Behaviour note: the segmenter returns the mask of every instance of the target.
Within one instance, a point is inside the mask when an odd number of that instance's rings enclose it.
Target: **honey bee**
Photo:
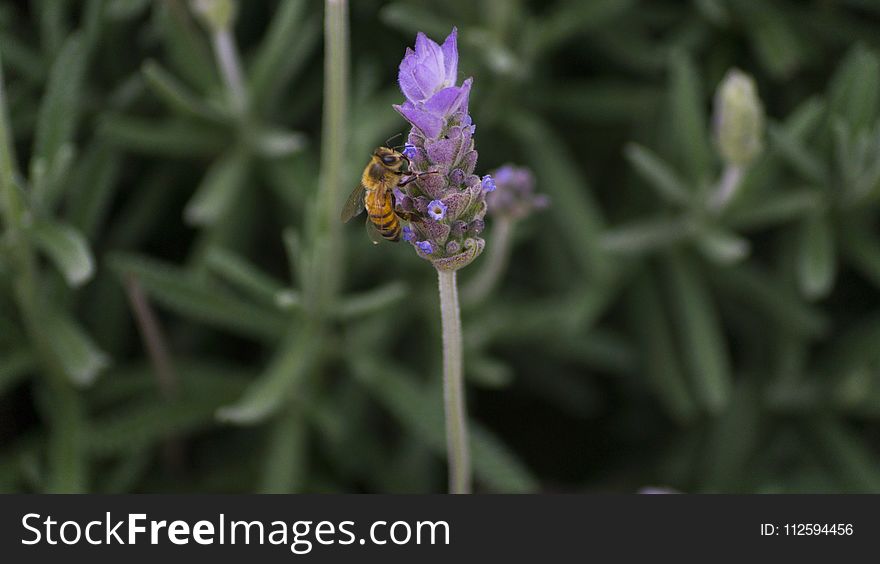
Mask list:
[[[394,209],[394,199],[392,191],[395,187],[404,185],[414,177],[404,179],[405,173],[402,169],[408,159],[396,150],[384,146],[378,148],[373,152],[371,160],[363,171],[360,185],[353,190],[342,211],[341,218],[344,223],[366,210],[368,214],[366,223],[368,231],[374,243],[378,243],[378,239],[374,236],[376,232],[384,239],[393,242],[399,241],[401,234],[400,217]]]

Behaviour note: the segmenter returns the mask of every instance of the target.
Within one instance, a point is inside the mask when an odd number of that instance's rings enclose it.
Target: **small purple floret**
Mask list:
[[[436,221],[441,221],[445,217],[448,207],[446,204],[439,200],[432,200],[428,205],[427,212],[430,217]]]
[[[403,227],[402,233],[402,237],[404,241],[410,242],[415,239],[415,235],[413,229],[408,225]]]
[[[423,253],[428,254],[433,253],[433,248],[432,244],[428,241],[417,241],[416,245]]]
[[[406,143],[402,152],[403,155],[408,159],[413,160],[417,155],[417,149],[415,145],[408,143]]]
[[[482,177],[482,185],[484,192],[488,193],[495,191],[496,187],[495,182],[491,175],[488,174]]]

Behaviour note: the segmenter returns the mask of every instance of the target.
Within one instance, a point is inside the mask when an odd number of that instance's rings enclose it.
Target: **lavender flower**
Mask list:
[[[444,219],[448,206],[440,200],[434,200],[429,203],[427,208],[427,212],[430,217],[436,221],[440,221]]]
[[[484,175],[481,182],[484,192],[488,193],[496,190],[496,185],[494,180],[491,175]]]
[[[491,176],[487,175],[483,182],[485,190],[487,185],[486,178],[490,178],[491,191],[486,197],[489,212],[492,216],[509,218],[515,220],[521,219],[536,210],[546,208],[549,204],[549,198],[542,194],[535,194],[535,181],[531,171],[524,167],[518,167],[508,164],[497,169]]]
[[[457,33],[455,28],[440,46],[420,32],[417,37],[415,49],[407,49],[399,70],[399,85],[406,99],[403,104],[393,106],[412,126],[404,153],[410,161],[410,172],[419,176],[403,188],[404,195],[397,199],[397,210],[403,213],[410,212],[411,226],[415,235],[412,241],[418,254],[433,264],[439,270],[457,270],[473,261],[484,250],[484,239],[475,236],[480,232],[486,209],[484,185],[480,177],[474,174],[477,158],[472,136],[474,129],[468,110],[468,100],[472,82],[470,78],[457,86]]]

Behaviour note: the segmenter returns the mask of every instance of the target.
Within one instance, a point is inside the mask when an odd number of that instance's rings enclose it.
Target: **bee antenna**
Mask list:
[[[394,139],[403,135],[402,133],[398,133],[394,135],[386,140],[385,145],[386,147],[390,146],[389,143]]]

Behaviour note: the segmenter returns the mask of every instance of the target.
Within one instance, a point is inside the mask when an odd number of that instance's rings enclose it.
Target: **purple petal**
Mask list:
[[[428,137],[435,137],[439,135],[443,126],[443,121],[439,118],[428,113],[418,108],[410,102],[404,103],[406,104],[393,106],[401,115],[415,127],[419,129]]]
[[[442,88],[443,84],[443,77],[437,74],[437,69],[432,67],[428,64],[423,63],[414,67],[413,72],[414,78],[418,84],[420,89],[424,94],[420,99],[412,101],[422,102],[428,99]]]
[[[441,90],[431,96],[425,103],[425,109],[435,115],[447,118],[454,114],[466,99],[468,92],[461,87],[452,86]]]
[[[433,92],[442,87],[445,79],[444,55],[440,46],[421,32],[417,34],[415,49],[416,56],[420,66],[424,66],[429,75],[433,77],[432,82],[435,87],[430,90]]]
[[[424,92],[414,75],[414,71],[418,64],[416,56],[412,49],[407,48],[404,58],[399,66],[398,80],[401,90],[408,100],[415,101],[420,101],[425,99],[429,93]]]
[[[457,30],[454,26],[452,31],[445,40],[441,48],[443,55],[444,69],[447,83],[454,84],[457,82],[457,66],[458,62],[457,39]]]

